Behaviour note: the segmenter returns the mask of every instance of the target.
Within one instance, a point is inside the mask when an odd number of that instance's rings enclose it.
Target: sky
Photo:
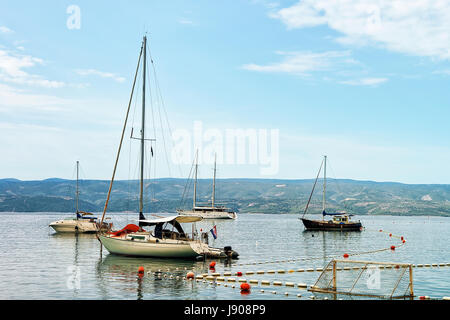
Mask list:
[[[395,0],[312,0],[276,1],[254,0],[218,1],[38,1],[2,0],[0,6],[0,177],[33,180],[55,177],[74,179],[74,161],[80,161],[85,179],[110,179],[113,168],[143,35],[147,34],[150,53],[155,67],[158,87],[150,90],[153,95],[155,113],[147,112],[147,139],[156,138],[154,159],[150,157],[148,141],[146,157],[151,165],[150,177],[187,177],[197,148],[200,153],[200,176],[208,179],[212,174],[212,152],[218,152],[218,178],[245,178],[300,179],[315,177],[323,156],[328,155],[331,178],[433,184],[450,184],[450,89],[450,5],[449,1]],[[127,132],[117,175],[118,179],[136,178],[138,145]],[[243,132],[254,138],[244,153],[226,137],[229,132]],[[133,127],[135,137],[139,131],[140,96],[137,89],[128,130]]]

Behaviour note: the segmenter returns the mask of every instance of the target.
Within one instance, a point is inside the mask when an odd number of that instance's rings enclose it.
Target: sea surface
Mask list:
[[[250,294],[240,294],[239,283],[226,283],[197,282],[184,280],[186,273],[192,270],[197,274],[207,273],[210,260],[204,261],[123,257],[110,254],[100,244],[95,235],[69,235],[57,234],[48,226],[50,222],[73,215],[65,213],[17,213],[0,213],[0,299],[231,299],[245,300],[258,299],[324,299],[367,299],[359,296],[333,295],[314,293],[296,287],[252,285]],[[230,246],[240,254],[239,259],[231,262],[216,260],[215,272],[231,271],[245,273],[241,278],[299,283],[314,285],[321,272],[287,272],[291,270],[325,267],[333,257],[341,259],[345,253],[350,255],[349,260],[361,260],[419,264],[450,263],[450,218],[427,216],[402,217],[396,216],[358,216],[365,228],[362,232],[305,232],[298,215],[240,214],[236,221],[205,221],[197,224],[197,229],[208,230],[215,224],[217,228],[218,238],[213,241],[210,235],[210,244],[216,247]],[[416,296],[428,296],[437,299],[450,295],[450,267],[413,268],[414,292]],[[112,214],[109,215],[117,228],[136,222],[136,214]],[[247,271],[254,271],[285,270],[287,273],[280,273],[245,275]],[[141,265],[146,269],[144,275],[140,278],[136,272]],[[395,245],[397,249],[366,253]],[[146,272],[162,271],[162,277]],[[386,287],[396,284],[382,282]],[[400,236],[407,240],[403,245]]]

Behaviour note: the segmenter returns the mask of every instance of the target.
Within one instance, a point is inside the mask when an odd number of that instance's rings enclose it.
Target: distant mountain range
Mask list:
[[[416,184],[406,184],[387,182],[362,181],[342,179],[327,179],[327,207],[330,211],[341,210],[360,215],[368,214],[373,215],[387,214],[392,215],[433,215],[450,216],[450,185]],[[314,182],[312,179],[298,180],[258,179],[217,179],[216,198],[220,203],[237,210],[241,213],[303,213]],[[39,181],[23,181],[15,179],[0,179],[0,212],[75,212],[75,181],[53,178]],[[186,188],[186,179],[158,179],[145,182],[145,207],[147,212],[174,212],[176,208],[189,208],[192,204],[192,180]],[[108,211],[120,212],[137,210],[139,183],[135,180],[121,180],[114,183]],[[109,184],[107,180],[80,180],[80,210],[95,212],[103,211]],[[198,182],[198,201],[207,203],[211,196],[212,180],[201,178]],[[320,213],[322,205],[322,181],[319,179],[308,213]]]

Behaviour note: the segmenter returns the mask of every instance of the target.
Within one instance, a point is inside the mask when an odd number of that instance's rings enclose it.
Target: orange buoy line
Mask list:
[[[351,256],[361,255],[366,254],[375,253],[390,250],[396,250],[391,248],[393,247],[391,246],[388,248],[384,248],[380,249],[361,252],[353,253],[346,253],[337,255],[333,255],[322,257],[300,258],[289,258],[281,260],[276,260],[260,262],[244,263],[236,264],[233,266],[241,266],[256,265],[265,264],[282,263],[291,262],[306,261],[321,260],[325,258],[337,258],[342,257],[347,258]],[[382,230],[378,231],[388,234],[390,238],[397,238],[401,240],[401,245],[397,246],[405,245],[406,241],[403,236],[397,236]]]
[[[170,273],[170,269],[164,272],[160,269],[154,272],[155,277],[167,279],[170,279],[186,281],[192,281],[213,284],[219,286],[236,288],[235,282],[240,282],[241,294],[250,294],[251,284],[256,285],[258,287],[278,287],[296,288],[301,290],[305,290],[311,286],[303,283],[285,282],[277,280],[272,281],[270,280],[247,279],[241,278],[242,272],[236,272],[235,274],[239,278],[218,276],[221,274],[217,273],[211,274],[205,273],[195,276],[194,272],[190,271],[184,276],[181,276],[182,269],[176,268],[178,275]],[[436,263],[432,264],[423,264],[411,265],[414,267],[450,267],[450,263]],[[286,271],[284,270],[279,270],[277,271],[271,270],[266,272],[267,274],[272,274],[276,273],[281,274],[296,272],[293,270]],[[323,271],[323,268],[318,268],[314,269],[311,268],[307,269],[298,269],[297,272],[318,271]],[[139,277],[143,277],[143,266],[138,268]],[[427,296],[420,296],[419,299],[433,299]],[[450,300],[450,297],[442,297],[443,300]],[[262,271],[257,271],[256,274],[260,274],[266,273]],[[254,274],[254,272],[249,271],[245,274]],[[260,293],[264,293],[264,289],[260,289]],[[291,293],[288,292],[283,293],[287,296]],[[347,270],[345,269],[338,268],[342,271]],[[297,297],[301,297],[301,294],[297,294]],[[276,290],[271,293],[277,294]],[[146,273],[151,274],[152,270]],[[432,298],[435,300],[438,298]]]

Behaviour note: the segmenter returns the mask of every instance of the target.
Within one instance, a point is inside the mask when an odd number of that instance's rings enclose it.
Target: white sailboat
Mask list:
[[[145,99],[146,77],[146,61],[147,37],[144,36],[141,48],[125,121],[111,181],[101,221],[103,222],[109,201],[116,170],[127,122],[137,76],[142,56],[143,60],[142,66],[143,70],[142,117],[140,138],[134,138],[140,140],[140,185],[139,208],[139,225],[130,224],[126,226],[121,230],[114,232],[102,232],[98,233],[98,237],[102,244],[110,253],[129,256],[173,258],[192,258],[200,256],[227,257],[237,257],[237,254],[229,246],[222,249],[209,247],[208,244],[201,241],[202,237],[197,234],[195,226],[195,222],[203,220],[201,217],[176,215],[168,217],[159,217],[155,219],[146,219],[143,213],[144,207],[143,199],[144,183],[144,144],[147,139],[145,137]],[[192,230],[191,234],[187,234],[182,228],[181,223],[186,224],[191,224]],[[144,227],[149,229],[143,230]]]
[[[193,205],[192,209],[187,210],[181,209],[177,209],[177,212],[182,215],[196,216],[200,216],[204,219],[237,219],[237,213],[231,209],[224,206],[219,206],[215,205],[216,165],[216,158],[215,156],[213,181],[211,202],[211,206],[203,206],[197,204],[197,183],[198,161],[198,151],[196,157],[194,186]]]
[[[50,223],[49,226],[53,228],[56,232],[61,233],[95,233],[99,229],[99,225],[96,219],[91,212],[79,211],[79,161],[77,161],[76,164],[77,179],[76,182],[76,217],[74,218],[72,217],[63,219]],[[103,227],[106,227],[105,223]]]

